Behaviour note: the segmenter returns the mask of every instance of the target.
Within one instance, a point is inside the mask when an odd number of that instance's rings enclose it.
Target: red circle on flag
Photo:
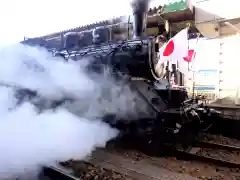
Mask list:
[[[174,49],[174,43],[172,39],[166,46],[163,53],[163,56],[169,56],[173,53]]]

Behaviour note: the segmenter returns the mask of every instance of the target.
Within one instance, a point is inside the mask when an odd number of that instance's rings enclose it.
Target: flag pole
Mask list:
[[[188,60],[188,71],[190,71],[190,64]],[[190,41],[189,37],[189,33],[188,36],[188,51],[189,49],[189,39]]]
[[[193,73],[192,80],[193,81],[192,84],[192,91],[193,95],[192,95],[194,99],[195,95],[195,72],[196,74],[195,65],[194,67],[195,62],[194,59],[195,61],[196,52],[198,41],[200,37],[200,32],[197,37],[196,42],[194,53],[191,61],[192,63],[192,68],[191,68]]]
[[[171,76],[171,73],[169,69],[169,68],[170,63],[168,59],[167,64],[167,70],[168,78],[167,76],[168,80],[168,85],[169,83],[168,92],[168,99],[170,102],[171,98],[171,78],[170,80]],[[172,27],[170,23],[169,28],[169,36],[170,38],[169,39],[173,38],[172,37]],[[168,105],[169,107],[169,104]]]
[[[170,88],[171,90],[171,73],[169,67],[170,63],[168,59],[167,64],[167,69],[166,67],[167,74],[167,78],[169,86],[169,90]],[[169,26],[169,39],[173,38],[172,37],[172,32],[171,23]],[[169,91],[169,99],[170,97],[170,90]]]

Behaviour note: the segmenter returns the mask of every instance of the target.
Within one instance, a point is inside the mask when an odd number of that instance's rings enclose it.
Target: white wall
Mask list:
[[[196,54],[194,62],[194,64],[193,64],[196,69],[196,70],[207,69],[217,69],[218,64],[219,48],[219,41],[216,39],[214,39],[208,40],[204,38],[200,38],[198,41],[197,45],[196,42],[196,40],[190,40],[189,44],[190,48],[192,48],[196,50]]]
[[[223,38],[207,40],[205,39],[201,39],[198,44],[196,48],[196,57],[194,61],[194,64],[196,68],[197,72],[195,76],[195,85],[200,86],[215,87],[215,91],[211,92],[216,94],[216,98],[223,98],[227,100],[221,101],[227,104],[238,103],[234,100],[239,98],[240,94],[240,49],[239,50],[240,44],[240,36],[232,36]],[[196,44],[196,40],[190,40],[190,47],[194,48],[195,44]],[[188,85],[192,85],[192,81],[189,81]]]
[[[200,87],[203,89],[200,91],[198,91],[198,93],[202,93],[204,91],[208,91],[206,90],[210,88],[213,90],[207,90],[209,91],[213,94],[217,94],[214,92],[217,90],[218,78],[219,55],[219,41],[216,39],[207,40],[206,38],[200,38],[196,44],[196,40],[190,40],[189,43],[190,48],[191,48],[195,49],[196,53],[196,55],[192,65],[196,73],[195,74],[194,79],[193,78],[193,74],[189,73],[188,77],[186,77],[186,85],[190,88],[188,89],[192,90],[193,80],[194,80],[195,84],[196,87]]]
[[[236,30],[233,29],[228,26],[222,27],[220,29],[218,21],[219,22],[223,20],[239,19],[239,24],[234,24],[235,26],[239,26],[240,28],[240,14],[239,7],[240,1],[238,0],[193,0],[193,4],[195,7],[195,24],[197,28],[205,37],[212,38],[214,37],[228,35],[236,33]]]
[[[239,0],[193,0],[193,4],[195,7],[195,17],[196,23],[199,23],[213,20],[218,19],[233,19],[238,18],[240,17],[240,13],[238,3],[239,5]]]

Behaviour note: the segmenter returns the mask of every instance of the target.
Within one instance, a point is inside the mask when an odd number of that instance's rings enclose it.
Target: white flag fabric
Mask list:
[[[198,44],[199,37],[196,38],[198,39],[196,39],[194,47],[189,47],[188,52],[188,54],[182,58],[180,59],[179,59],[178,63],[178,67],[179,71],[187,75],[190,72],[188,71],[192,71],[193,69],[193,67],[190,67],[193,65],[196,53],[197,46]]]
[[[177,61],[181,59],[187,55],[188,53],[188,28],[186,28],[182,30],[169,40],[160,50],[160,57],[161,61],[168,61],[172,63],[173,64],[177,64]]]

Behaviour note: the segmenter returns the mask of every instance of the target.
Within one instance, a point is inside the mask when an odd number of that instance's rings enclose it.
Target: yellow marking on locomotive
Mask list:
[[[137,77],[131,77],[131,80],[147,80],[145,78]]]

